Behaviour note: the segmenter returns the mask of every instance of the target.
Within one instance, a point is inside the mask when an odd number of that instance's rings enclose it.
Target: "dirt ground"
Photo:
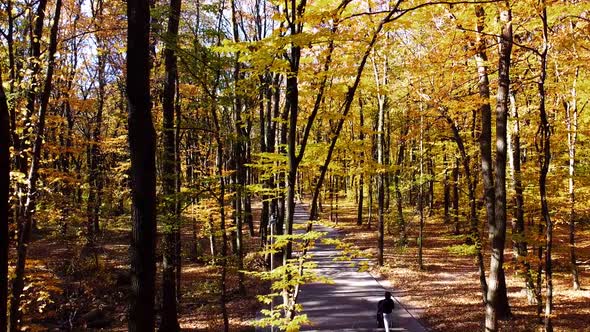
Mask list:
[[[130,232],[128,228],[118,223],[105,228],[98,239],[99,245],[95,253],[85,252],[76,235],[54,234],[52,229],[42,228],[36,235],[30,247],[27,265],[24,300],[22,306],[24,320],[23,329],[27,331],[78,331],[82,330],[127,331],[126,315],[129,284],[129,268],[128,253]],[[179,310],[179,321],[184,331],[223,331],[219,297],[219,268],[209,263],[206,255],[200,260],[193,259],[190,254],[193,243],[191,225],[183,227],[182,299]],[[253,331],[252,322],[260,306],[255,296],[264,292],[265,285],[252,277],[244,277],[246,294],[239,294],[237,269],[229,269],[226,285],[228,294],[227,308],[230,320],[230,331]],[[245,247],[258,246],[259,238],[249,236],[244,232]],[[161,252],[158,257],[158,270],[161,262]],[[158,294],[155,307],[160,307]],[[208,243],[202,238],[201,243]]]

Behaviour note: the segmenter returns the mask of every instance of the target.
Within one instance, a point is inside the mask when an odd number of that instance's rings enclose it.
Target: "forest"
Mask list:
[[[362,260],[358,270],[389,282],[403,307],[420,308],[417,319],[427,331],[586,331],[590,325],[590,119],[587,108],[590,91],[590,1],[577,0],[0,0],[0,331],[259,331],[272,326],[274,331],[297,331],[313,325],[298,294],[310,283],[330,283],[330,277],[318,272],[312,249],[321,244],[337,246],[344,260]],[[320,227],[336,229],[340,238],[328,238]]]

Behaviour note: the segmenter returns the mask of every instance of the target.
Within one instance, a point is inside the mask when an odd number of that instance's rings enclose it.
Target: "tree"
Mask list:
[[[106,77],[106,72],[108,49],[106,41],[96,33],[97,55],[97,80],[98,85],[96,109],[96,115],[90,125],[89,148],[87,155],[88,178],[87,221],[87,239],[89,247],[95,247],[95,235],[100,231],[99,222],[99,215],[102,196],[102,192],[103,182],[101,169],[101,147],[103,124],[103,115],[106,97],[105,88],[107,84]],[[99,0],[91,3],[93,20],[97,31],[103,28],[104,21],[104,9],[103,0]]]
[[[177,43],[181,5],[181,0],[171,0],[170,4],[164,54],[165,58],[165,78],[163,96],[163,135],[164,139],[163,170],[163,189],[164,199],[163,210],[164,230],[165,234],[163,240],[164,253],[163,258],[162,305],[162,319],[159,331],[180,331],[177,315],[177,302],[178,298],[176,281],[178,276],[176,268],[180,263],[181,256],[177,254],[177,248],[180,244],[180,217],[176,207],[178,199],[177,184],[179,180],[177,175],[176,156],[177,151],[174,125],[175,111],[175,100],[177,73],[177,58],[176,51],[178,47]]]
[[[571,89],[571,100],[562,102],[566,112],[566,127],[568,131],[567,137],[569,162],[568,163],[568,188],[570,209],[569,218],[570,267],[572,275],[572,288],[575,290],[580,290],[579,271],[577,265],[577,261],[575,247],[575,234],[576,212],[575,205],[576,201],[575,184],[576,147],[578,136],[578,116],[579,112],[578,108],[577,83],[579,72],[579,67],[576,67],[575,74]]]
[[[539,181],[539,189],[541,205],[541,214],[545,224],[546,233],[545,246],[545,271],[546,293],[545,316],[545,332],[553,332],[552,318],[553,294],[552,248],[553,236],[553,225],[549,211],[547,199],[546,186],[546,181],[551,159],[551,145],[550,147],[551,130],[547,115],[545,102],[546,96],[545,84],[547,75],[547,64],[549,45],[547,9],[545,1],[541,0],[539,4],[540,6],[540,17],[542,24],[542,43],[540,51],[538,54],[540,58],[540,69],[537,83],[539,103],[539,114],[540,118],[539,127],[537,133],[538,139],[536,147],[539,154],[539,164],[540,168]]]
[[[128,325],[129,331],[153,331],[155,326],[154,307],[155,274],[156,206],[155,132],[152,121],[150,93],[150,46],[149,42],[150,10],[148,0],[128,0],[127,5],[128,26],[127,41],[127,65],[126,82],[128,109],[128,134],[131,162],[132,218],[132,239],[130,248],[131,260],[131,290]]]
[[[0,332],[5,332],[7,328],[7,306],[8,284],[8,267],[9,235],[8,228],[10,209],[9,205],[10,189],[10,150],[9,152],[10,143],[9,108],[3,84],[2,75],[0,70]]]
[[[496,150],[495,187],[495,198],[494,223],[489,225],[489,229],[491,245],[491,259],[486,306],[486,321],[485,326],[488,331],[497,331],[497,318],[506,318],[510,316],[510,310],[508,304],[506,292],[506,285],[503,265],[506,228],[506,168],[507,146],[507,126],[511,55],[513,38],[512,33],[512,15],[509,1],[503,1],[500,19],[503,25],[500,35],[499,62],[498,68],[499,76],[498,88],[496,100]]]
[[[511,132],[509,129],[511,154],[509,156],[512,173],[512,186],[515,193],[514,198],[514,202],[513,225],[512,230],[513,244],[516,262],[523,274],[525,279],[525,286],[529,303],[536,301],[539,306],[541,301],[540,294],[535,289],[530,271],[530,264],[527,259],[527,243],[525,237],[524,204],[521,167],[520,123],[518,110],[516,102],[516,93],[511,90],[510,95],[511,111],[510,118],[511,116],[512,127]]]
[[[45,131],[46,117],[52,85],[55,60],[55,54],[57,50],[58,38],[58,31],[62,2],[61,0],[56,0],[54,18],[50,33],[50,41],[48,51],[47,70],[42,91],[40,96],[28,96],[33,99],[39,97],[40,101],[31,159],[27,176],[27,185],[23,219],[19,228],[17,248],[17,258],[15,274],[12,284],[12,292],[10,302],[10,318],[9,327],[10,331],[18,331],[19,327],[20,314],[19,310],[21,298],[24,286],[24,277],[28,246],[30,242],[34,214],[36,209],[38,191],[39,169],[40,168]],[[41,30],[39,30],[37,36],[41,36]]]

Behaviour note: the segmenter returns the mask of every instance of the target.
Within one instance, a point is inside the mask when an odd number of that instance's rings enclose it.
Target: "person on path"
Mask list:
[[[392,327],[392,312],[394,308],[394,302],[391,298],[391,292],[385,292],[385,299],[378,301],[377,314],[378,324],[380,328],[384,327],[386,332],[389,332],[389,328]]]

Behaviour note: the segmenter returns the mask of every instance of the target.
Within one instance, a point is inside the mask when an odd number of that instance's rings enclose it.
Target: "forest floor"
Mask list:
[[[399,234],[394,228],[386,229],[384,268],[373,268],[372,273],[388,280],[397,292],[400,300],[415,308],[421,308],[422,315],[420,319],[425,326],[433,331],[461,332],[466,331],[482,331],[485,317],[475,258],[470,255],[461,255],[464,242],[463,237],[453,235],[450,225],[445,225],[437,216],[425,217],[423,258],[424,270],[419,270],[417,258],[418,215],[407,213],[409,245],[403,248],[396,246],[393,234]],[[567,224],[556,224],[554,235],[553,273],[553,296],[554,314],[553,323],[555,331],[590,331],[590,224],[579,224],[577,231],[577,251],[582,291],[571,291],[571,275],[569,271]],[[528,304],[523,290],[524,280],[515,274],[511,248],[506,248],[505,261],[509,301],[514,318],[499,323],[502,331],[537,331],[542,327],[537,318],[535,305]],[[349,203],[340,206],[336,227],[346,234],[345,241],[353,244],[370,257],[377,257],[377,221],[374,217],[372,228],[368,230],[367,225],[356,226],[356,207]],[[489,271],[489,255],[485,255],[486,271]],[[507,247],[511,247],[510,234],[507,234]],[[484,243],[485,253],[489,254],[489,245]]]
[[[49,228],[43,228],[37,232],[30,247],[22,309],[25,317],[24,325],[28,331],[98,330],[125,331],[128,287],[128,270],[129,218],[107,223],[99,239],[96,254],[85,252],[77,234],[62,235]],[[472,256],[461,254],[463,238],[452,235],[451,227],[446,225],[436,216],[426,218],[424,241],[424,270],[419,270],[417,264],[417,218],[408,212],[409,245],[402,248],[394,245],[396,230],[391,228],[386,233],[385,267],[371,271],[389,281],[402,302],[420,310],[422,324],[434,331],[469,331],[482,330],[484,315],[475,261]],[[590,224],[579,224],[577,250],[583,291],[572,291],[567,252],[567,224],[558,224],[555,231],[554,258],[554,326],[556,331],[590,331]],[[190,254],[194,247],[191,223],[187,222],[183,230],[183,253],[182,296],[179,318],[183,331],[221,331],[223,326],[219,305],[219,269],[203,260],[193,260]],[[237,272],[233,268],[226,284],[229,296],[230,331],[254,331],[251,323],[261,306],[255,295],[269,291],[267,285],[251,277],[244,277],[246,294],[239,294]],[[515,275],[510,248],[506,252],[506,271],[510,302],[514,318],[501,323],[503,331],[537,331],[540,327],[536,318],[536,306],[528,304],[522,290],[523,280]],[[356,208],[351,204],[341,204],[338,210],[338,222],[334,226],[346,235],[344,240],[358,247],[369,257],[376,257],[377,249],[376,218],[371,228],[356,225]],[[244,231],[245,246],[255,248],[260,240]],[[261,263],[256,258],[246,257],[247,269]],[[201,238],[201,250],[206,252],[207,241]],[[254,221],[259,220],[259,208],[254,208]]]
[[[30,247],[26,269],[25,294],[21,306],[24,318],[23,331],[75,331],[86,330],[127,331],[126,313],[129,284],[129,258],[128,254],[130,235],[129,218],[122,218],[106,226],[99,237],[96,253],[86,250],[76,234],[63,235],[54,231],[53,227],[42,228],[36,232]],[[182,274],[182,298],[179,310],[179,322],[183,331],[223,331],[223,325],[219,297],[220,287],[220,268],[208,263],[209,256],[207,252],[208,241],[200,236],[200,259],[191,258],[195,244],[192,227],[188,221],[182,231],[183,251]],[[230,331],[254,331],[252,324],[260,305],[255,295],[265,293],[268,289],[265,284],[248,276],[244,277],[245,295],[239,292],[237,268],[229,269],[226,285],[228,297],[227,306],[230,323]],[[244,243],[246,248],[259,245],[258,237],[251,237],[244,231]],[[161,254],[158,250],[158,269],[160,272]],[[256,259],[245,259],[251,264],[257,264]],[[160,307],[158,290],[156,308]],[[158,277],[156,288],[160,287],[160,274]]]

